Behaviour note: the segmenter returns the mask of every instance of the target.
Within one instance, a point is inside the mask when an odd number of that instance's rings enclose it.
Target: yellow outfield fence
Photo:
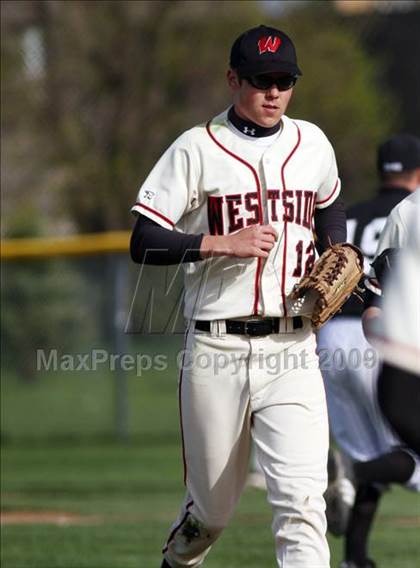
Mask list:
[[[1,260],[12,260],[46,258],[56,256],[77,256],[97,254],[118,253],[128,252],[129,249],[130,231],[114,231],[112,232],[89,234],[83,234],[75,236],[51,238],[31,238],[5,239],[0,242]]]

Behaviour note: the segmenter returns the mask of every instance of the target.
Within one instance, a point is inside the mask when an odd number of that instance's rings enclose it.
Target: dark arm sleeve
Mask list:
[[[338,243],[346,242],[347,237],[346,218],[344,203],[342,199],[337,198],[331,205],[325,208],[315,210],[315,231],[317,239],[316,242],[316,247],[319,254],[326,250],[330,245]]]
[[[376,307],[380,308],[382,304],[382,297],[368,289],[366,289],[364,293],[364,304],[363,309],[365,310],[369,308],[370,307]]]
[[[143,215],[139,215],[132,233],[130,245],[130,251],[131,257],[134,262],[142,264],[161,265],[169,265],[176,264],[180,262],[193,262],[201,260],[200,253],[201,242],[204,235],[202,234],[197,235],[185,234],[163,228],[158,224]]]

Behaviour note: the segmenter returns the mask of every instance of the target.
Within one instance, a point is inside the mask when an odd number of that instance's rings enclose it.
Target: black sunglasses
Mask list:
[[[261,90],[265,90],[270,89],[274,84],[279,91],[284,91],[288,90],[293,87],[296,83],[297,77],[293,75],[287,75],[275,77],[269,74],[262,74],[253,76],[242,77],[255,88]]]

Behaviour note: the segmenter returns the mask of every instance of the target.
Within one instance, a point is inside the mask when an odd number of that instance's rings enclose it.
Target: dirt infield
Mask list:
[[[57,511],[9,511],[0,513],[0,525],[29,524],[50,524],[62,526],[72,525],[93,524],[101,524],[103,521],[102,517],[96,516],[84,516],[73,513]]]
[[[34,524],[47,524],[60,526],[79,525],[95,525],[110,522],[114,523],[129,522],[142,522],[147,518],[142,515],[109,515],[105,517],[97,515],[80,515],[75,513],[60,511],[2,511],[0,514],[0,525],[7,525]],[[379,517],[380,522],[389,525],[404,527],[420,527],[420,516],[401,516],[389,518],[382,516]],[[242,520],[250,518],[254,519],[254,515],[241,515]],[[164,515],[159,517],[169,521],[170,517]]]
[[[387,524],[396,524],[394,525],[405,527],[403,526],[410,527],[420,527],[420,516],[399,516],[392,519],[392,522],[387,522]]]

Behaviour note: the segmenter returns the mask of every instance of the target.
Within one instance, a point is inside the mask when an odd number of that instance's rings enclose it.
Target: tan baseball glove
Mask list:
[[[311,318],[313,327],[317,330],[329,319],[337,313],[348,298],[354,292],[363,273],[363,253],[356,247],[348,243],[340,243],[332,246],[325,251],[315,263],[309,275],[303,277],[300,282],[296,284],[290,296],[291,300],[301,298],[310,291],[316,296]]]

